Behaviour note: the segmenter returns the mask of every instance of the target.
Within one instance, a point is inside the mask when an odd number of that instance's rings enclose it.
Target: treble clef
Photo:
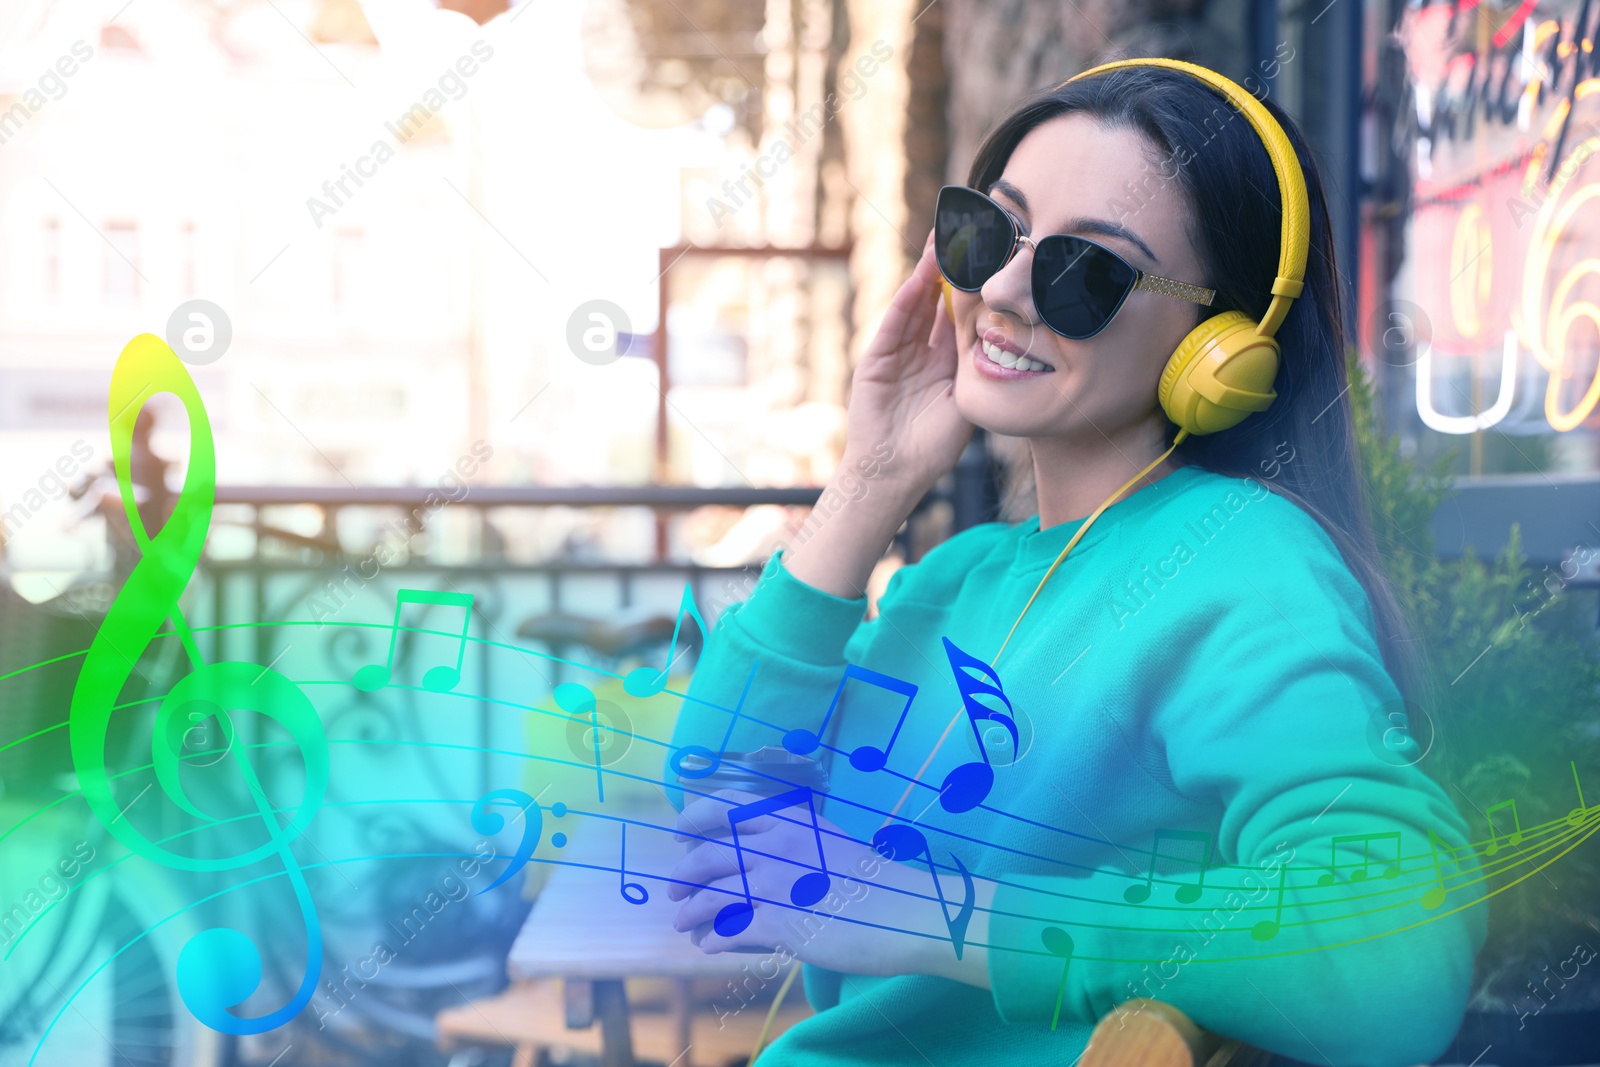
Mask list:
[[[113,369],[108,406],[112,452],[121,498],[141,556],[97,631],[83,664],[72,698],[69,733],[74,766],[88,805],[107,830],[139,857],[176,869],[204,872],[238,869],[275,855],[282,861],[305,922],[308,955],[305,975],[295,996],[285,1006],[260,1017],[243,1017],[228,1010],[254,994],[261,980],[261,954],[248,935],[229,927],[208,928],[191,938],[179,953],[176,981],[181,998],[197,1020],[217,1031],[235,1035],[264,1033],[289,1021],[309,1003],[322,969],[321,928],[305,878],[288,844],[310,824],[325,795],[329,773],[328,743],[315,707],[299,687],[272,668],[241,661],[206,663],[179,606],[180,596],[197,569],[211,520],[217,482],[212,429],[195,383],[166,342],[147,333],[128,342]],[[181,809],[200,819],[213,820],[187,794],[180,775],[182,739],[197,717],[216,717],[236,768],[266,827],[266,841],[231,856],[207,857],[173,851],[145,837],[123,814],[114,797],[105,757],[105,744],[112,713],[137,661],[169,618],[193,669],[166,693],[155,716],[151,760],[162,791]],[[154,538],[150,537],[138,514],[131,477],[131,443],[136,419],[145,402],[161,392],[177,395],[187,412],[191,446],[183,486],[169,517]],[[304,764],[304,788],[287,825],[281,822],[246,754],[236,745],[231,712],[248,711],[270,718],[290,736]]]

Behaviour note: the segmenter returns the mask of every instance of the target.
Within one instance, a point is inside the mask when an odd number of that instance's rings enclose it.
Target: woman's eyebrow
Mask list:
[[[1110,220],[1086,217],[1080,217],[1067,220],[1066,230],[1073,233],[1094,234],[1122,238],[1137,247],[1157,266],[1161,266],[1161,261],[1143,240],[1130,230],[1120,224]]]
[[[993,183],[990,189],[990,194],[998,192],[1010,199],[1025,213],[1031,212],[1027,199],[1019,188],[1002,178]]]
[[[1087,217],[1077,217],[1067,221],[1064,232],[1096,235],[1121,238],[1138,248],[1153,264],[1160,266],[1161,262],[1150,247],[1136,234],[1122,225],[1111,220]],[[1028,201],[1022,191],[1005,179],[999,179],[991,187],[990,194],[999,193],[1011,200],[1025,213],[1030,213]]]

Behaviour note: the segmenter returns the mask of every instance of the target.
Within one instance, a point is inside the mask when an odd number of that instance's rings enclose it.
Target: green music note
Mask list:
[[[1041,933],[1041,939],[1044,946],[1051,954],[1063,958],[1064,962],[1050,1030],[1055,1031],[1057,1027],[1070,965],[1075,948],[1073,940],[1064,930],[1052,926],[1044,929]]]
[[[1577,808],[1571,810],[1566,817],[1566,821],[1569,825],[1576,826],[1582,822],[1587,814],[1587,810],[1581,787],[1581,783],[1574,761],[1569,762],[1578,796],[1579,804]]]
[[[1426,891],[1421,899],[1421,904],[1425,909],[1432,910],[1440,906],[1446,898],[1447,892],[1443,867],[1439,857],[1440,850],[1448,851],[1450,860],[1456,863],[1458,874],[1460,869],[1460,861],[1455,849],[1441,841],[1431,828],[1427,831],[1431,858],[1434,865],[1437,884]]]
[[[1373,863],[1371,857],[1371,846],[1373,841],[1393,840],[1395,847],[1395,862],[1383,866],[1382,875],[1385,879],[1395,879],[1400,873],[1398,864],[1401,851],[1401,834],[1395,831],[1381,833],[1344,835],[1332,837],[1330,844],[1330,869],[1319,876],[1318,886],[1330,886],[1338,880],[1338,869],[1337,852],[1341,843],[1356,842],[1363,844],[1363,854],[1360,869],[1350,874],[1350,882],[1360,882],[1365,880]]]
[[[1491,857],[1497,854],[1500,849],[1500,840],[1494,825],[1494,813],[1509,808],[1515,829],[1506,838],[1512,846],[1520,844],[1522,840],[1522,832],[1515,799],[1510,799],[1491,806],[1484,813],[1490,829],[1490,842],[1485,849],[1485,856]]]
[[[1276,937],[1281,930],[1283,906],[1286,887],[1288,865],[1284,864],[1280,869],[1280,877],[1276,892],[1277,898],[1274,918],[1258,921],[1252,928],[1251,934],[1255,941],[1269,941]]]
[[[1161,843],[1163,839],[1178,841],[1191,841],[1201,843],[1204,849],[1198,877],[1194,884],[1179,886],[1175,893],[1175,899],[1180,903],[1193,903],[1200,898],[1211,854],[1211,839],[1209,833],[1200,831],[1155,830],[1150,855],[1150,864],[1143,884],[1130,886],[1123,892],[1126,902],[1137,904],[1146,902],[1151,895],[1156,863],[1161,854]]]
[[[352,682],[361,691],[370,692],[383,688],[391,681],[403,607],[409,603],[431,606],[457,607],[462,609],[462,623],[453,666],[441,664],[428,669],[423,676],[423,688],[432,692],[448,692],[459,683],[474,600],[473,594],[457,592],[440,592],[410,589],[402,589],[397,592],[394,620],[391,624],[387,656],[384,664],[369,664],[357,669]]]

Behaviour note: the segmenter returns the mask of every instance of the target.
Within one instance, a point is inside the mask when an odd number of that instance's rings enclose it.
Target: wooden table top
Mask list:
[[[629,825],[627,837],[627,880],[644,888],[649,900],[634,905],[623,898],[617,872],[622,833],[620,823],[596,820],[559,855],[561,860],[609,866],[613,872],[554,865],[508,955],[508,973],[515,979],[555,978],[610,979],[627,977],[720,978],[743,975],[767,958],[768,953],[705,953],[671,925],[681,903],[668,899],[666,876],[687,851],[687,843],[674,841],[669,833]],[[659,825],[670,825],[671,815],[654,810],[642,814],[628,813]]]
[[[436,1018],[441,1048],[448,1050],[463,1042],[475,1041],[493,1045],[526,1043],[537,1048],[562,1048],[595,1057],[603,1055],[605,1046],[600,1026],[569,1030],[562,1022],[564,1008],[560,989],[550,982],[517,983],[495,996],[445,1009]],[[753,1006],[748,1010],[726,1012],[720,1017],[704,1010],[687,1019],[687,1031],[669,1014],[632,1011],[630,1026],[634,1056],[639,1062],[675,1063],[680,1067],[720,1067],[737,1059],[748,1058],[766,1017],[766,1005]],[[769,1041],[812,1014],[804,998],[793,991],[773,1023]],[[525,1062],[539,1062],[531,1054]]]

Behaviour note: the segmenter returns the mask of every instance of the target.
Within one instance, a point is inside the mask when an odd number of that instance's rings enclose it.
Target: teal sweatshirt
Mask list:
[[[749,683],[727,750],[779,745],[786,730],[817,730],[837,690],[843,694],[823,740],[832,780],[820,814],[865,843],[909,788],[900,816],[927,835],[952,912],[964,893],[956,858],[978,878],[996,881],[987,943],[990,989],[921,974],[869,978],[805,966],[805,993],[818,1014],[787,1031],[760,1058],[761,1067],[838,1064],[1071,1064],[1112,1006],[1138,996],[1170,1002],[1207,1029],[1298,1060],[1344,1066],[1419,1064],[1444,1051],[1464,1013],[1474,956],[1485,936],[1485,911],[1461,814],[1417,765],[1398,693],[1381,660],[1370,603],[1329,536],[1304,510],[1258,483],[1188,466],[1126,495],[1102,514],[1044,588],[995,667],[1019,729],[1017,745],[998,721],[968,722],[944,640],[987,664],[1048,567],[1083,522],[984,524],[956,535],[892,577],[871,621],[863,599],[841,599],[795,579],[774,554],[750,598],[723,611],[696,670],[671,743],[717,748]],[[862,746],[886,747],[905,698],[856,678],[839,690],[848,663],[913,683],[918,689],[883,769],[858,771],[846,757]],[[994,768],[994,788],[981,806],[953,815],[938,802],[938,787],[952,767],[982,759],[980,744]],[[954,717],[956,725],[917,785],[908,785]],[[1425,891],[1443,884],[1450,891],[1425,908]],[[813,912],[850,920],[849,904]]]

